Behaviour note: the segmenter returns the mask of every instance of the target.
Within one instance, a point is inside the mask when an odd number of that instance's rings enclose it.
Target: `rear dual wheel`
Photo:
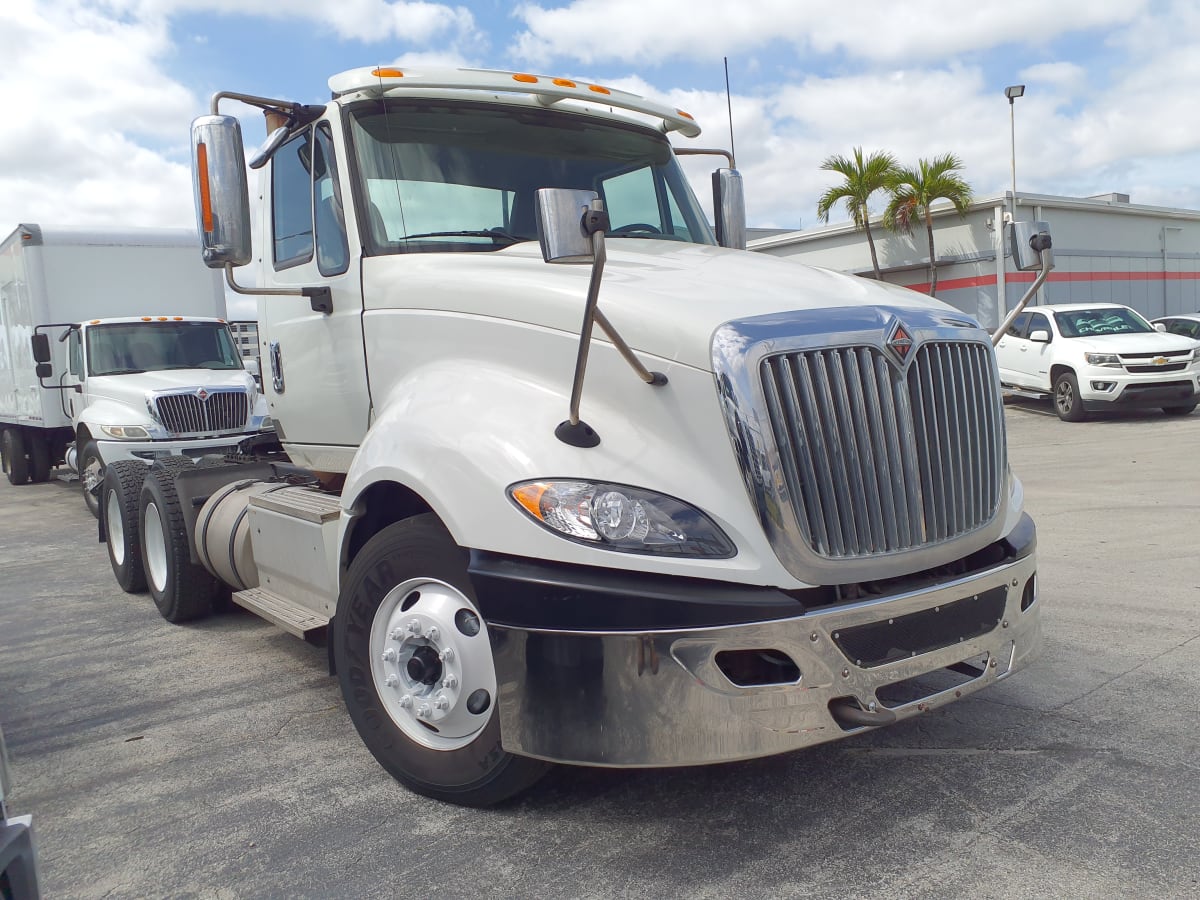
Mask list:
[[[115,578],[125,592],[137,593],[146,590],[146,580],[142,560],[139,517],[141,492],[148,470],[147,465],[136,460],[118,460],[107,468],[101,494],[101,499],[108,554]]]
[[[161,615],[168,621],[177,624],[200,618],[210,614],[219,589],[219,583],[204,567],[192,563],[182,508],[175,489],[175,477],[180,470],[192,466],[191,460],[183,457],[172,457],[155,463],[148,471],[140,490],[138,523],[141,541],[140,558],[147,586]]]
[[[548,768],[547,763],[511,754],[502,749],[496,705],[496,676],[487,628],[477,608],[466,568],[467,557],[433,515],[422,515],[387,527],[371,539],[353,561],[344,580],[334,624],[334,653],[341,689],[352,720],[367,747],[386,770],[411,789],[432,798],[469,806],[488,806],[514,796],[537,781]]]

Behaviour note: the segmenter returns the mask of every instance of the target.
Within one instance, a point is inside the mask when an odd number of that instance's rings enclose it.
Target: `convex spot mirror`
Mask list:
[[[539,242],[544,260],[549,263],[570,264],[585,264],[593,262],[593,248],[592,237],[584,227],[584,218],[588,213],[598,209],[600,204],[599,196],[595,191],[552,188],[543,188],[536,191],[536,205],[535,210]]]
[[[192,162],[193,184],[198,230],[201,239],[203,261],[209,268],[221,268],[226,265],[241,266],[250,262],[252,255],[246,168],[240,124],[236,118],[229,116],[209,115],[196,118],[192,124]]]

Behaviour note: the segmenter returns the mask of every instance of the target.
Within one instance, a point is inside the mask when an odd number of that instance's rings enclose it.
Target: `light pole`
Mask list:
[[[1015,122],[1014,103],[1015,99],[1023,96],[1025,89],[1025,85],[1012,85],[1006,87],[1004,92],[1010,105],[1011,164],[1012,182],[1012,213],[1015,219],[1016,213],[1016,179],[1015,156]]]

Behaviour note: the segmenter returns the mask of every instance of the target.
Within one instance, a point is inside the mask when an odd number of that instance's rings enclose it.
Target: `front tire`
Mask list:
[[[0,452],[3,458],[3,469],[10,483],[16,486],[24,485],[29,479],[29,470],[23,433],[17,428],[4,428],[0,443]]]
[[[77,461],[83,497],[87,507],[94,517],[99,518],[100,512],[100,493],[104,478],[104,465],[100,456],[97,443],[93,440],[88,440],[84,444]]]
[[[1077,378],[1073,372],[1067,371],[1062,373],[1055,379],[1054,390],[1054,401],[1056,412],[1061,420],[1069,422],[1078,422],[1083,420],[1086,416],[1079,393],[1079,388]]]
[[[101,497],[103,506],[106,538],[109,559],[116,579],[124,591],[134,593],[145,591],[147,584],[143,566],[139,524],[140,496],[148,468],[144,463],[131,460],[120,460],[107,467]]]
[[[207,570],[191,562],[182,510],[175,488],[176,466],[156,464],[148,471],[140,495],[138,523],[141,539],[141,558],[148,588],[163,618],[175,625],[210,615],[219,584]]]
[[[352,721],[370,752],[391,775],[414,791],[436,799],[467,806],[487,806],[506,800],[534,784],[550,767],[544,762],[507,753],[502,747],[496,705],[496,678],[487,628],[476,607],[466,567],[468,558],[433,515],[422,515],[389,526],[370,539],[351,564],[341,590],[334,625],[334,653],[340,686]]]

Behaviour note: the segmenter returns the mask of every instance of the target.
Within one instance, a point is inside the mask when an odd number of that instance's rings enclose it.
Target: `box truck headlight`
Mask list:
[[[510,487],[508,493],[519,508],[540,524],[568,538],[603,548],[627,552],[669,555],[683,557],[730,558],[737,552],[732,543],[708,516],[680,500],[650,491],[615,484],[579,481],[539,481],[519,483]]]
[[[113,426],[101,425],[101,431],[108,437],[120,440],[144,440],[150,437],[148,430],[144,427],[140,426]]]

